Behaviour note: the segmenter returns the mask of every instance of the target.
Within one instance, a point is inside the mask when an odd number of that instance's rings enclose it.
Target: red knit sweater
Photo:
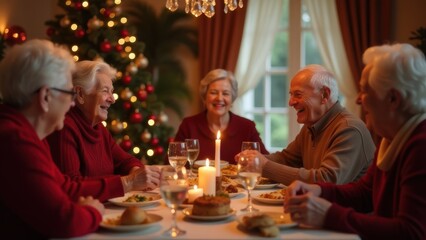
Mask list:
[[[60,172],[52,160],[47,142],[40,140],[33,128],[24,116],[19,112],[5,105],[0,105],[0,205],[0,231],[3,239],[27,239],[61,237],[72,237],[86,234],[96,230],[101,220],[101,215],[92,207],[79,205],[75,203],[79,196],[86,196],[91,195],[102,200],[124,195],[120,177],[113,177],[95,180],[76,182],[65,176]]]

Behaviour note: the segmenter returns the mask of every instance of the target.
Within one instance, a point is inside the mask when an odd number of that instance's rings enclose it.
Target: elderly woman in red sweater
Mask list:
[[[324,184],[312,185],[296,181],[287,188],[287,198],[284,205],[285,211],[291,213],[293,220],[299,223],[340,231],[356,233],[364,239],[426,239],[426,192],[423,188],[426,184],[426,163],[424,155],[424,151],[426,144],[426,62],[425,57],[421,51],[408,44],[396,44],[372,47],[366,50],[363,56],[365,65],[360,83],[361,88],[357,102],[365,109],[367,124],[371,125],[375,132],[381,136],[382,140],[376,153],[376,158],[366,174],[357,182],[344,185]]]
[[[74,88],[77,94],[76,99],[76,106],[69,111],[66,116],[63,129],[54,133],[47,138],[50,145],[53,158],[61,171],[65,174],[75,178],[94,178],[112,175],[126,175],[135,171],[146,171],[149,177],[155,177],[158,181],[159,171],[157,167],[143,165],[140,160],[124,151],[115,141],[101,122],[107,119],[109,107],[115,102],[113,95],[113,86],[112,82],[115,77],[116,71],[107,64],[99,61],[81,61],[76,64],[76,70],[72,77]]]

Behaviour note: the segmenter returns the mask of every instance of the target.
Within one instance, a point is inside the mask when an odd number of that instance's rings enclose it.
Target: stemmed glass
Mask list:
[[[170,165],[176,168],[180,167],[184,167],[186,163],[188,158],[188,154],[185,142],[171,142],[169,143],[168,152],[168,158]]]
[[[186,168],[184,167],[178,167],[166,166],[161,169],[160,180],[160,193],[166,204],[171,210],[172,216],[172,224],[170,228],[166,230],[163,234],[168,236],[175,237],[186,234],[186,231],[179,228],[176,223],[176,212],[178,208],[186,198],[188,188]]]
[[[188,153],[188,159],[190,166],[189,178],[190,177],[195,177],[195,175],[192,170],[194,161],[197,160],[199,153],[199,140],[197,139],[187,139],[185,140],[186,144]]]
[[[243,141],[241,147],[241,151],[248,150],[255,150],[260,151],[260,146],[259,142],[257,142]]]
[[[247,157],[240,157],[237,166],[239,179],[241,180],[244,187],[246,188],[248,196],[248,205],[244,208],[240,210],[243,212],[253,212],[260,211],[252,206],[251,192],[255,187],[258,181],[258,178],[261,176],[262,168],[259,157],[253,156],[249,156]]]

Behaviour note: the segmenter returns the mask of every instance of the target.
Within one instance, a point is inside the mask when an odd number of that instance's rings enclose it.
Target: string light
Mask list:
[[[215,14],[215,10],[216,0],[185,0],[185,12],[190,13],[196,17],[197,17],[203,14],[211,19]],[[238,7],[243,9],[243,0],[224,0],[224,12],[227,13],[230,11],[234,11]],[[178,0],[166,0],[166,7],[172,12],[178,10],[179,6]]]

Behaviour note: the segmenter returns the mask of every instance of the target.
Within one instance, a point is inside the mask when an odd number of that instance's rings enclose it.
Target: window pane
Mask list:
[[[288,13],[289,5],[288,0],[284,0],[282,6],[282,14],[281,16],[279,28],[282,29],[288,29],[289,23],[288,25],[289,19],[289,11]]]
[[[259,107],[263,108],[264,106],[264,78],[261,79],[263,80],[260,80],[254,91],[254,107]]]
[[[288,33],[286,32],[278,32],[276,35],[274,45],[272,51],[271,62],[271,66],[274,67],[281,67],[288,66],[288,52],[287,48],[288,44]]]
[[[307,10],[307,8],[305,4],[302,4],[302,13],[301,18],[302,28],[311,28],[311,19],[309,14]]]
[[[264,119],[263,115],[259,114],[253,114],[254,116],[253,122],[254,121],[256,125],[256,128],[258,131],[262,140],[264,143],[265,145],[265,136],[264,127],[265,129]]]
[[[271,138],[271,147],[274,148],[279,148],[281,149],[288,145],[288,116],[283,114],[271,114],[271,130],[270,134]]]
[[[272,75],[271,78],[271,100],[270,98],[271,103],[271,107],[276,108],[287,108],[288,90],[287,83],[288,79],[287,75]]]
[[[304,57],[305,61],[304,65],[315,64],[322,64],[322,60],[319,51],[313,32],[309,31],[305,31],[304,33],[303,31],[303,46],[305,50],[305,55]]]

